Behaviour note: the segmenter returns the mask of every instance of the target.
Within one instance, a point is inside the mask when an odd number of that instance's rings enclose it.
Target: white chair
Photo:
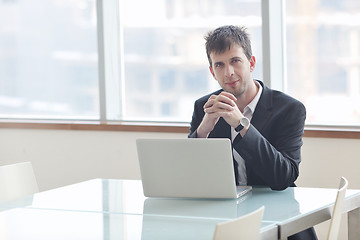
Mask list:
[[[343,206],[346,190],[348,186],[348,182],[346,178],[342,177],[340,180],[339,190],[338,190],[336,199],[333,210],[329,229],[327,239],[330,240],[334,240],[338,239],[339,232],[342,214]]]
[[[39,191],[37,183],[31,162],[23,162],[21,163],[12,164],[8,165],[0,166],[0,203],[5,203],[11,201],[16,200]]]
[[[243,239],[250,240],[259,240],[260,229],[264,211],[264,205],[258,209],[248,214],[236,219],[221,223],[217,224],[215,230],[214,237],[213,235],[213,240],[239,240]]]

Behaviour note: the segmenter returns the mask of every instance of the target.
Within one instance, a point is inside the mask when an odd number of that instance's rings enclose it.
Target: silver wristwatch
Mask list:
[[[247,128],[250,124],[250,120],[248,118],[244,117],[240,119],[240,123],[235,129],[236,132],[240,132],[243,128]]]

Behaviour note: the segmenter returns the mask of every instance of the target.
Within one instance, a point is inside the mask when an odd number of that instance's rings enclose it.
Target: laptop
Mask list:
[[[213,198],[217,199],[234,198],[239,198],[251,190],[251,186],[236,186],[235,181],[231,142],[229,139],[208,139],[191,138],[187,139],[136,139],[138,157],[142,181],[144,196],[149,197],[176,198]]]

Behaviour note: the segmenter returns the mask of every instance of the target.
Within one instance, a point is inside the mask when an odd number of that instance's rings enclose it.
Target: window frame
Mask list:
[[[115,42],[121,42],[121,32],[118,25],[108,23],[119,16],[120,9],[119,2],[115,0],[103,1],[105,0],[96,0],[97,14],[98,59],[99,65],[99,93],[100,117],[99,121],[72,121],[38,120],[0,119],[0,128],[38,129],[80,130],[121,131],[148,132],[189,133],[189,123],[163,122],[144,122],[112,121],[108,120],[107,109],[108,91],[105,77],[122,78],[117,80],[123,81],[121,74],[122,69],[117,70],[121,72],[110,72],[115,68],[110,68],[105,64],[117,64],[121,65],[121,56],[115,59],[110,57],[110,51],[121,50],[122,46],[115,46]],[[265,84],[274,89],[282,91],[286,88],[286,57],[284,17],[284,0],[270,0],[261,0],[263,45],[263,76]],[[360,139],[360,127],[332,126],[310,126],[306,125],[305,130],[304,137],[337,138],[341,138]],[[106,32],[116,32],[111,37],[116,39],[117,41],[112,40],[106,36]],[[118,96],[118,107],[124,103],[121,100],[121,96]],[[116,91],[125,91],[120,85],[120,89],[112,90],[114,96]],[[111,29],[107,29],[109,25]]]
[[[7,120],[0,120],[0,129],[28,129],[51,130],[64,130],[97,131],[114,131],[137,132],[171,133],[178,133],[189,134],[189,124],[181,124],[158,122],[111,122],[89,121],[76,121],[72,122],[64,121],[42,121],[38,120],[30,121],[25,121],[15,120],[11,121]],[[354,128],[345,128],[335,127],[331,128],[327,127],[305,127],[305,129],[303,137],[316,138],[331,138],[354,139],[360,139],[360,129]]]

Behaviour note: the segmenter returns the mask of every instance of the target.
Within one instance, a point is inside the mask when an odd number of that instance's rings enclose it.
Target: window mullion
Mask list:
[[[101,0],[97,0],[97,7],[96,5],[97,13],[97,31],[98,53],[98,66],[99,88],[99,100],[100,116],[100,120],[101,122],[106,121],[106,108],[105,77],[105,62],[104,41],[104,26],[103,1]]]
[[[286,63],[285,59],[286,55],[285,36],[285,30],[283,18],[284,18],[284,4],[283,0],[270,0],[261,0],[262,10],[262,24],[263,46],[263,75],[265,84],[270,87],[274,89],[282,91],[286,91]]]
[[[101,121],[116,120],[122,119],[124,109],[121,105],[123,102],[124,95],[123,88],[124,90],[123,82],[119,81],[123,79],[121,76],[123,65],[121,56],[122,52],[121,48],[123,43],[121,39],[121,34],[119,21],[120,17],[119,0],[98,0],[98,25],[99,51],[99,68],[103,71],[99,75],[100,107],[101,117]]]

